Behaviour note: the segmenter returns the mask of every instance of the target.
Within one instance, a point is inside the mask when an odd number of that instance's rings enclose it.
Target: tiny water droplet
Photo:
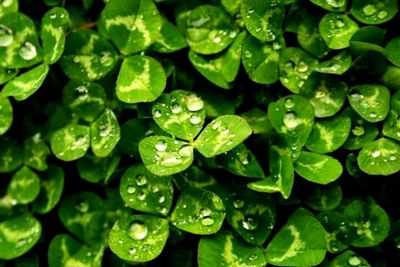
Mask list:
[[[360,126],[356,126],[352,129],[352,133],[356,136],[362,136],[365,132],[365,131],[364,127]]]
[[[137,175],[136,178],[136,183],[138,186],[142,186],[147,184],[147,180],[145,176],[143,175]]]
[[[55,19],[57,16],[57,14],[53,12],[52,11],[49,15],[50,20],[51,19]]]
[[[171,112],[175,114],[179,113],[183,110],[182,109],[179,103],[173,103],[171,106]]]
[[[190,123],[194,125],[196,125],[200,123],[201,121],[201,117],[199,115],[195,114],[191,116],[189,120]]]
[[[240,160],[243,165],[248,165],[249,163],[249,157],[250,157],[248,153],[243,153],[245,154],[240,155]]]
[[[83,213],[85,213],[89,211],[89,207],[90,207],[88,202],[87,201],[83,201],[79,203],[78,203],[75,208],[80,212]]]
[[[252,217],[249,216],[245,218],[242,222],[242,227],[247,230],[252,231],[250,230],[255,230],[257,228],[258,224],[256,220]]]
[[[160,118],[162,115],[161,111],[159,110],[154,110],[153,114],[155,118]]]
[[[249,256],[249,260],[252,261],[258,260],[256,259],[258,258],[256,254],[253,254]]]
[[[343,28],[345,25],[344,21],[341,19],[337,19],[336,22],[336,27],[341,28]]]
[[[12,44],[12,43],[14,39],[12,30],[6,26],[2,24],[0,24],[0,47],[6,47]]]
[[[377,16],[379,19],[383,19],[387,17],[388,16],[388,12],[384,10],[382,10],[378,12]]]
[[[222,40],[222,38],[218,36],[217,35],[214,39],[213,37],[213,42],[216,43],[220,43]]]
[[[285,99],[284,104],[286,109],[290,109],[294,107],[295,103],[292,98],[289,97]]]
[[[136,188],[133,186],[128,186],[127,189],[127,193],[130,194],[134,194],[136,192]]]
[[[210,226],[214,224],[215,220],[214,222],[214,219],[207,217],[208,218],[203,218],[201,221],[202,225],[206,226]]]
[[[367,16],[371,16],[377,12],[375,5],[371,4],[369,4],[363,7],[363,13]]]
[[[247,58],[251,58],[252,57],[252,53],[248,50],[244,51],[244,57]]]
[[[371,155],[373,158],[376,158],[380,156],[381,154],[382,153],[378,150],[376,150],[372,152]]]
[[[156,150],[160,152],[162,152],[166,150],[167,148],[167,143],[163,140],[159,140],[155,145]]]
[[[229,34],[229,38],[235,38],[237,35],[236,31],[231,31]]]
[[[374,112],[371,112],[369,115],[370,118],[376,118],[377,116],[378,115]]]
[[[362,263],[361,262],[360,258],[356,256],[351,256],[353,257],[350,257],[348,261],[349,265],[354,266],[358,266]]]
[[[136,248],[130,248],[132,249],[128,249],[130,250],[128,251],[130,255],[132,255],[136,253]]]
[[[145,200],[146,196],[147,195],[143,192],[140,192],[137,197],[138,199],[142,201]]]
[[[245,203],[244,200],[240,199],[235,199],[233,203],[234,208],[239,209],[243,208]]]
[[[163,203],[165,202],[165,197],[164,196],[160,196],[159,200],[157,201],[162,204]]]
[[[186,98],[186,107],[189,111],[193,112],[202,110],[204,106],[204,103],[202,99],[195,95],[191,95]]]
[[[139,221],[135,221],[133,222],[132,222],[129,228],[128,234],[132,239],[137,240],[142,240],[146,237],[148,233],[148,229],[146,225],[143,222]]]
[[[103,51],[102,53],[101,51],[100,58],[100,62],[102,65],[107,67],[112,65],[114,62],[114,60],[111,53],[108,51]]]
[[[307,63],[303,62],[305,61],[300,61],[297,65],[297,71],[303,73],[307,71],[309,67],[308,67]]]
[[[37,56],[37,52],[36,48],[33,44],[29,42],[25,42],[20,48],[19,51],[19,55],[25,60],[31,60],[35,58]]]
[[[272,47],[274,50],[278,50],[281,49],[282,46],[281,45],[279,42],[275,41],[274,43],[273,41]]]
[[[248,7],[247,13],[250,14],[254,13],[254,9],[250,7],[249,9]]]

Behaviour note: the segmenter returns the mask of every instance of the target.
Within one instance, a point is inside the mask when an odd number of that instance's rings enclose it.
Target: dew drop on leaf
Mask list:
[[[128,251],[130,255],[134,255],[136,253],[136,249],[134,248],[130,248],[132,249],[128,249],[130,250]]]
[[[371,156],[374,158],[376,158],[380,156],[381,154],[382,153],[378,150],[376,150],[372,152]]]
[[[375,5],[371,4],[369,4],[363,7],[363,13],[367,16],[371,16],[377,12]]]
[[[79,212],[84,213],[88,212],[89,210],[90,205],[89,204],[87,201],[83,201],[79,203],[78,203],[75,207]]]
[[[283,117],[283,122],[285,126],[289,129],[293,129],[297,127],[299,125],[299,121],[296,116],[293,112],[286,112]]]
[[[127,193],[130,194],[134,194],[136,192],[136,188],[133,186],[128,186],[127,189]]]
[[[182,164],[183,160],[182,159],[177,157],[173,155],[169,155],[164,157],[161,159],[160,165],[166,167],[174,167],[179,165]]]
[[[193,152],[193,148],[190,146],[185,146],[181,148],[178,152],[179,155],[183,157],[188,157],[192,156]]]
[[[293,108],[295,103],[294,102],[292,98],[287,98],[286,97],[285,102],[284,104],[286,109],[291,109]]]
[[[303,62],[305,61],[300,61],[297,66],[297,71],[303,73],[307,71],[309,67],[308,67],[307,63]]]
[[[156,144],[155,146],[156,150],[162,152],[166,150],[167,148],[167,143],[163,140],[159,140]]]
[[[37,56],[37,52],[36,48],[33,44],[29,42],[25,42],[20,48],[19,51],[19,55],[25,60],[31,60]]]
[[[13,33],[11,29],[4,25],[0,24],[0,47],[5,47],[10,46],[14,39],[13,34]]]
[[[181,104],[175,103],[174,102],[171,106],[171,112],[175,114],[179,113],[183,110],[182,109],[180,105]]]
[[[388,13],[387,11],[381,10],[377,15],[377,16],[379,19],[383,19],[387,17]]]
[[[132,239],[137,240],[142,240],[146,237],[148,233],[148,229],[146,225],[142,222],[138,221],[133,221],[129,228],[128,234]]]
[[[202,99],[195,95],[191,95],[186,98],[186,106],[188,110],[193,112],[202,110],[204,106],[204,103]]]
[[[361,262],[360,258],[356,256],[351,256],[353,257],[350,257],[348,261],[349,265],[354,266],[358,266],[362,263]]]
[[[191,116],[189,120],[190,123],[194,125],[196,125],[200,123],[201,121],[201,117],[199,115],[195,114]]]
[[[365,133],[365,129],[361,126],[356,126],[352,129],[352,133],[356,136],[361,136]]]
[[[155,110],[153,113],[154,117],[159,118],[163,115],[162,114],[160,110]]]
[[[136,183],[138,186],[142,186],[146,184],[147,182],[147,180],[145,176],[143,175],[137,175],[136,178]]]
[[[239,209],[243,208],[244,204],[245,204],[244,200],[240,199],[235,199],[233,203],[234,208]]]
[[[258,258],[256,254],[253,254],[249,256],[249,260],[252,261],[258,260],[256,259]]]
[[[256,229],[258,225],[257,221],[252,217],[248,216],[249,217],[245,217],[245,218],[242,222],[242,227],[247,230],[251,231]]]
[[[108,51],[103,51],[102,53],[101,51],[100,58],[100,62],[102,65],[107,67],[112,65],[114,61],[114,60],[111,53]]]

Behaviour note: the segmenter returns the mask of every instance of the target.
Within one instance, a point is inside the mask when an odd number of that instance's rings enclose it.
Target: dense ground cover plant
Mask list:
[[[382,266],[398,266],[400,262],[399,180],[400,162],[400,37],[398,4],[396,0],[96,0],[0,0],[0,224],[0,266],[234,266]]]

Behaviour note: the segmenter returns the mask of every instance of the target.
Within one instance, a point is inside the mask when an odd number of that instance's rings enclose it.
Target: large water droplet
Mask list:
[[[137,175],[136,178],[136,183],[139,187],[140,186],[146,185],[147,181],[146,177],[143,175]]]
[[[159,110],[154,110],[153,114],[155,118],[160,118],[162,115],[161,111]]]
[[[4,25],[0,24],[0,47],[6,47],[10,45],[13,41],[14,37],[13,38],[13,33],[11,29]]]
[[[158,202],[161,204],[165,202],[165,197],[164,196],[160,196]]]
[[[242,227],[247,230],[252,231],[250,230],[255,230],[257,228],[258,224],[256,220],[252,217],[249,216],[245,218],[242,222]]]
[[[163,157],[160,163],[161,166],[168,167],[174,167],[183,163],[183,161],[182,159],[177,157],[173,155],[168,155],[170,156]]]
[[[377,116],[378,115],[374,112],[371,112],[369,115],[370,118],[376,118]]]
[[[162,152],[166,150],[167,148],[167,143],[163,140],[159,140],[155,145],[155,147],[157,151]]]
[[[249,260],[252,261],[258,260],[256,259],[258,258],[256,254],[252,254],[249,256]]]
[[[103,51],[100,55],[100,62],[102,65],[107,67],[112,65],[114,61],[114,60],[111,53],[108,51]]]
[[[195,114],[191,116],[189,120],[190,123],[194,125],[198,125],[201,121],[201,117],[199,115]]]
[[[379,19],[383,19],[387,17],[388,16],[388,12],[384,10],[382,10],[378,12],[377,16]]]
[[[178,152],[179,155],[183,157],[191,157],[193,154],[193,147],[189,146],[185,146],[181,148]]]
[[[364,6],[362,10],[363,10],[363,12],[366,16],[370,16],[376,13],[377,11],[375,5],[371,4],[367,4],[369,5]]]
[[[220,43],[222,40],[223,39],[219,36],[215,36],[217,37],[214,37],[212,41],[215,43]]]
[[[283,117],[283,122],[285,126],[289,129],[293,129],[297,127],[299,125],[299,121],[295,114],[292,112],[286,112]]]
[[[394,155],[391,155],[389,159],[393,161],[397,159],[398,158]]]
[[[127,189],[127,193],[130,194],[134,194],[136,192],[136,188],[133,186],[128,186]]]
[[[373,158],[376,158],[380,156],[381,154],[382,153],[378,150],[376,150],[372,152],[371,155]]]
[[[179,113],[183,110],[182,109],[179,103],[173,103],[171,106],[171,112],[175,114]]]
[[[20,48],[19,51],[19,55],[25,60],[31,60],[37,56],[37,52],[36,48],[33,44],[29,42],[25,42]]]
[[[349,265],[354,266],[359,266],[361,263],[361,261],[359,257],[357,256],[354,256],[350,257],[348,261]]]
[[[75,206],[75,207],[79,212],[84,213],[88,212],[90,207],[89,203],[86,201],[82,201]]]
[[[339,28],[343,28],[345,25],[344,21],[341,19],[337,19],[336,22],[336,27]]]
[[[142,240],[146,237],[148,233],[148,229],[146,225],[142,222],[138,221],[133,221],[129,228],[128,234],[132,239],[137,240]]]
[[[188,110],[193,112],[202,110],[204,106],[204,103],[202,99],[195,95],[191,95],[186,98],[186,106]]]

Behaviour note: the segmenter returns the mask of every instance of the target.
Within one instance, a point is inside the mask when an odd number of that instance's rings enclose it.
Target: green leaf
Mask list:
[[[0,222],[0,259],[4,259],[7,260],[16,258],[24,254],[32,248],[38,241],[41,235],[42,228],[40,222],[30,214],[26,213],[19,216]]]
[[[248,244],[237,238],[229,232],[224,231],[216,234],[217,235],[202,237],[200,240],[198,250],[198,261],[199,267],[218,266],[222,267],[241,266],[246,266],[250,267],[263,266],[267,264],[263,251],[259,248]]]
[[[69,15],[67,10],[61,7],[55,7],[46,12],[46,13],[42,19],[41,28],[41,36],[43,49],[44,59],[47,64],[53,64],[58,61],[64,51],[65,43],[65,33],[68,28],[70,24],[70,20]]]
[[[77,161],[77,167],[80,177],[85,180],[92,183],[102,183],[107,184],[112,177],[118,166],[122,157],[118,154],[112,154],[106,157],[98,157],[86,154],[86,156],[82,158]]]
[[[258,108],[253,108],[241,114],[240,116],[244,118],[248,122],[252,129],[253,134],[266,134],[271,132],[272,130],[272,126],[270,122],[268,117],[268,113]]]
[[[36,173],[31,170],[28,167],[24,166],[16,172],[12,177],[10,182],[7,188],[7,194],[12,198],[19,204],[26,204],[34,201],[38,195],[40,190],[40,182],[39,178]]]
[[[220,230],[225,217],[225,208],[222,200],[214,193],[203,189],[195,188],[189,188],[181,193],[178,199],[175,207],[171,215],[172,224],[176,227],[187,232],[195,234],[204,235],[214,234]]]
[[[310,151],[322,154],[332,152],[340,148],[344,144],[350,133],[351,127],[351,120],[348,116],[344,115],[340,115],[328,119],[315,121],[312,131],[307,141],[306,146]]]
[[[22,163],[22,153],[21,149],[14,140],[12,140],[8,138],[0,138],[0,173],[6,173],[11,172],[18,168]]]
[[[294,164],[294,168],[296,173],[307,180],[315,183],[322,184],[327,184],[334,181],[339,178],[343,171],[343,168],[340,162],[334,158],[329,156],[310,152],[306,152],[302,151],[300,156]]]
[[[178,29],[177,27],[170,22],[165,18],[163,18],[163,21],[161,31],[161,36],[155,40],[154,41],[153,46],[152,44],[151,49],[161,53],[169,53],[177,51],[182,49],[186,47],[187,45],[186,41],[183,35]]]
[[[171,180],[167,177],[159,177],[154,175],[147,170],[144,165],[138,164],[127,169],[122,176],[119,188],[120,194],[127,206],[131,208],[139,211],[156,215],[167,215],[171,207],[173,198],[173,188]]]
[[[338,207],[342,200],[342,189],[337,183],[332,183],[325,186],[315,186],[312,192],[305,197],[305,202],[308,206],[317,211],[325,211],[332,210]]]
[[[185,32],[187,43],[194,52],[205,55],[214,54],[222,51],[230,45],[238,34],[238,28],[225,11],[219,7],[210,5],[202,5],[190,11],[185,21]]]
[[[4,68],[23,68],[31,66],[39,62],[42,58],[42,52],[38,40],[37,32],[32,20],[24,14],[16,12],[12,12],[0,17],[0,23],[3,34],[0,43],[0,56],[3,60],[0,62],[0,66]]]
[[[0,96],[0,126],[1,124],[0,131],[0,135],[4,134],[11,126],[11,125],[13,121],[13,109],[12,105],[10,101],[7,97],[4,97]]]
[[[327,232],[326,238],[327,242],[327,250],[331,253],[337,253],[345,250],[349,248],[350,243],[355,239],[357,234],[355,230],[350,225],[350,220],[343,214],[339,212],[335,211],[325,211],[327,212],[322,212],[318,215],[318,219],[324,227]]]
[[[109,234],[109,244],[111,251],[115,253],[119,257],[130,262],[145,262],[155,259],[162,251],[168,238],[169,230],[168,220],[148,215],[134,215],[124,218],[122,218],[115,223]]]
[[[281,26],[283,22],[285,14],[285,7],[283,1],[267,0],[263,1],[251,0],[242,0],[241,11],[241,15],[243,19],[245,25],[247,29],[253,36],[262,41],[274,41],[281,32]]]
[[[369,0],[353,0],[351,7],[351,14],[358,20],[363,23],[368,24],[381,24],[386,22],[392,19],[396,14],[398,10],[398,2],[395,0],[385,0],[381,1]]]
[[[191,166],[186,170],[182,172],[177,174],[172,177],[175,185],[181,191],[191,187],[202,188],[206,188],[213,185],[217,184],[217,182],[215,178],[201,169],[196,166]]]
[[[297,35],[297,39],[301,47],[307,51],[311,54],[318,58],[321,58],[327,55],[330,50],[322,37],[319,31],[319,26],[320,16],[315,16],[309,15],[311,16],[305,16],[301,22],[298,26]]]
[[[107,109],[90,125],[91,146],[93,153],[98,157],[105,157],[109,155],[114,149],[120,139],[120,127],[117,119],[115,115],[111,109]]]
[[[149,47],[153,42],[160,39],[160,31],[162,28],[162,19],[153,1],[149,0],[114,0],[109,2],[101,13],[99,24],[99,31],[105,36],[113,41],[114,43],[123,54],[128,55],[142,51]]]
[[[18,70],[14,69],[9,69],[0,67],[0,84],[4,84],[8,82],[8,81],[12,79],[18,74]]]
[[[249,34],[244,40],[243,43],[242,61],[245,69],[251,80],[257,83],[264,84],[269,84],[273,83],[277,81],[279,77],[279,69],[278,65],[279,59],[279,51],[282,47],[282,44],[278,41],[273,42],[272,44],[264,43],[258,40]]]
[[[360,266],[371,267],[367,260],[366,260],[358,254],[354,252],[349,250],[349,251],[344,252],[333,259],[327,266],[327,267],[346,266],[350,265],[351,266]]]
[[[314,111],[312,106],[308,100],[301,96],[295,95],[289,95],[279,99],[277,102],[270,103],[268,107],[268,116],[272,125],[277,132],[284,135],[293,152],[299,152],[301,148],[306,142],[312,130],[314,121]]]
[[[147,56],[136,55],[128,58],[123,61],[118,77],[116,87],[116,93],[119,100],[126,103],[132,103],[149,102],[153,101],[159,97],[163,91],[166,85],[166,76],[165,71],[160,63],[156,60]]]
[[[65,105],[69,107],[70,110],[81,118],[85,120],[90,122],[96,119],[100,113],[104,111],[106,103],[106,95],[105,91],[103,87],[93,82],[83,82],[70,80],[66,85],[63,90],[63,101]]]
[[[50,143],[51,149],[54,155],[59,159],[65,161],[71,161],[75,160],[84,156],[90,145],[90,130],[88,126],[70,124],[54,132],[51,138]]]
[[[77,30],[67,35],[64,52],[59,62],[63,70],[68,77],[74,80],[83,81],[92,81],[101,79],[109,72],[113,69],[117,62],[117,54],[113,46],[109,42],[93,31],[85,30]]]
[[[105,236],[103,224],[105,223],[105,216],[103,204],[103,200],[97,195],[91,192],[83,191],[63,198],[60,203],[58,214],[61,221],[65,228],[66,228],[78,238],[87,244],[94,244],[104,242],[106,237]]]
[[[390,223],[389,218],[384,209],[383,209],[372,201],[365,202],[358,200],[354,200],[347,205],[344,210],[344,214],[350,221],[350,226],[356,230],[357,235],[355,239],[351,243],[352,246],[357,247],[372,247],[377,245],[380,243],[388,236],[390,228]]]
[[[319,26],[320,32],[322,37],[325,41],[329,48],[334,49],[341,49],[349,47],[350,43],[350,40],[352,36],[359,28],[356,22],[354,22],[351,18],[346,15],[339,14],[335,13],[327,13],[321,20]]]
[[[361,85],[355,86],[351,88],[351,93],[348,98],[351,106],[362,118],[369,122],[377,122],[381,121],[385,119],[389,111],[390,105],[390,94],[389,90],[385,87],[380,85],[374,84],[368,84],[366,85]]]
[[[389,175],[398,172],[400,169],[400,161],[398,160],[400,157],[400,145],[397,143],[386,138],[381,138],[366,144],[360,152],[357,159],[360,169],[364,172],[370,175]]]
[[[400,118],[399,120],[400,112],[400,92],[397,92],[391,96],[391,100],[390,111],[384,122],[382,131],[383,135],[384,135],[393,139],[400,141]]]
[[[292,92],[295,93],[299,93],[303,87],[305,82],[314,69],[317,64],[317,60],[307,53],[300,48],[294,47],[288,47],[281,52],[279,62],[280,80],[283,86],[284,86]]]
[[[151,136],[143,139],[139,144],[139,152],[144,164],[149,171],[155,175],[164,176],[174,174],[182,171],[188,168],[192,164],[193,158],[193,147],[186,142],[175,140],[171,138],[163,136]]]
[[[33,211],[40,214],[45,214],[52,210],[58,203],[61,197],[64,185],[64,172],[61,168],[51,165],[45,173],[40,175],[40,191],[38,196],[33,203]]]
[[[49,71],[49,66],[45,63],[23,73],[16,77],[12,80],[8,82],[1,92],[3,96],[13,96],[16,100],[21,101],[26,99],[39,89],[43,83]]]
[[[5,14],[14,12],[18,11],[18,9],[19,5],[18,0],[10,0],[8,1],[3,1],[1,6],[0,4],[0,17],[3,17]]]
[[[74,239],[68,235],[64,234],[59,234],[54,237],[51,242],[49,247],[48,254],[48,261],[49,267],[60,267],[75,266],[84,267],[101,266],[102,257],[104,252],[104,248],[97,246],[90,247],[79,242]]]
[[[397,90],[398,87],[399,89],[400,83],[400,68],[395,66],[387,66],[385,73],[383,74],[381,79],[383,84],[384,85],[389,88],[392,89]]]
[[[25,140],[24,145],[24,149],[23,153],[24,163],[28,166],[39,171],[45,171],[48,167],[46,161],[47,157],[51,154],[50,150],[45,142],[41,139],[41,135],[42,134],[38,133],[31,137]]]
[[[352,58],[350,52],[346,50],[339,52],[338,54],[334,56],[330,59],[323,62],[321,62],[315,67],[315,71],[318,72],[322,73],[331,74],[341,75],[345,73],[351,66],[352,62]]]
[[[252,178],[264,178],[265,176],[262,168],[253,153],[243,144],[239,144],[239,145],[232,149],[225,154],[218,156],[217,160],[220,165],[229,171],[237,175]]]
[[[312,73],[309,78],[305,84],[301,94],[309,99],[314,108],[315,116],[319,118],[329,117],[335,115],[343,106],[345,102],[347,94],[348,88],[347,84],[331,76],[324,75]]]
[[[378,27],[374,26],[367,26],[359,29],[352,37],[350,41],[350,46],[352,53],[358,56],[362,55],[369,51],[375,51],[385,55],[386,53],[382,46],[384,41],[385,35],[384,30]]]
[[[312,266],[320,264],[324,258],[326,253],[326,244],[325,235],[326,233],[323,227],[313,215],[305,210],[300,208],[291,215],[286,225],[284,225],[274,237],[267,247],[266,250],[267,259],[268,263],[279,266]]]
[[[232,15],[236,15],[235,14],[240,12],[240,8],[241,6],[242,0],[221,0],[221,4],[225,9],[227,11]]]
[[[328,11],[345,11],[346,9],[347,4],[347,0],[332,0],[334,1],[328,0],[309,0],[313,3],[319,6]]]
[[[199,136],[196,140],[194,144],[197,150],[204,156],[208,158],[212,157],[216,155],[221,154],[230,150],[238,145],[251,135],[251,128],[245,120],[239,116],[233,115],[225,115],[219,117],[215,119],[207,125],[205,129],[201,132]]]
[[[377,126],[364,120],[354,111],[350,108],[348,108],[343,112],[349,116],[352,121],[352,126],[351,133],[347,139],[343,146],[345,149],[352,150],[357,150],[361,148],[365,145],[374,140],[378,136],[379,132]]]
[[[396,37],[398,38],[394,38],[389,41],[386,47],[387,57],[388,60],[392,63],[397,66],[400,66],[400,55],[399,51],[400,45],[400,37]]]
[[[187,140],[193,140],[202,129],[206,115],[204,107],[204,103],[202,99],[192,92],[180,90],[176,90],[168,94],[161,95],[153,105],[152,109],[153,119],[163,130],[172,135]]]

